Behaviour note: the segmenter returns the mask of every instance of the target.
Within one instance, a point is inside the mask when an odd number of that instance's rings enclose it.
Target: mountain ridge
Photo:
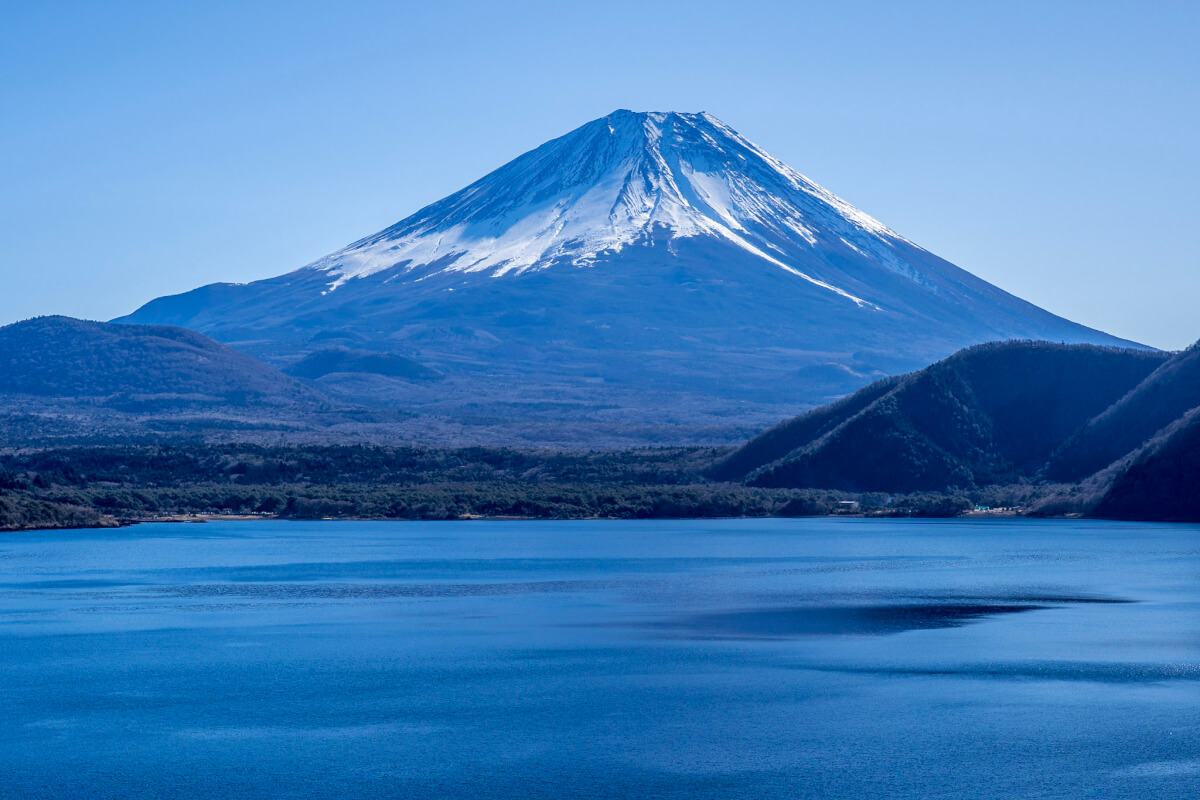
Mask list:
[[[1036,342],[1003,342],[971,347],[915,373],[878,382],[838,402],[770,428],[715,465],[710,474],[723,480],[742,480],[753,486],[909,492],[1008,483],[1034,478],[1054,451],[1090,420],[1102,413],[1172,358],[1169,354],[1148,351]]]
[[[333,401],[315,385],[299,381],[252,357],[191,330],[168,326],[123,325],[47,315],[0,327],[0,446],[24,446],[52,442],[130,441],[258,432],[307,431],[336,423],[355,410]]]
[[[1067,481],[1078,480],[1107,466],[1165,430],[1200,403],[1200,342],[1172,357],[1128,393],[1078,431],[1053,454],[1045,470],[1046,477],[1055,480]]]
[[[124,326],[60,316],[42,316],[0,327],[0,391],[6,395],[104,400],[115,395],[174,395],[191,398],[198,403],[222,403],[230,398],[258,398],[271,405],[318,399],[316,392],[256,360],[196,332],[174,326]]]

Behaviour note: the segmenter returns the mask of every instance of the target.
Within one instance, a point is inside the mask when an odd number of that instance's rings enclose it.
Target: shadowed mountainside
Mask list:
[[[1045,472],[1047,478],[1060,481],[1079,480],[1100,470],[1134,450],[1174,423],[1190,410],[1200,404],[1200,343],[1172,357],[1125,396],[1092,420],[1064,443],[1052,457]]]
[[[761,434],[715,466],[710,475],[723,480],[741,479],[754,486],[835,488],[856,491],[917,491],[1005,483],[1034,476],[1060,444],[1171,358],[1169,354],[1139,350],[1013,341],[973,347],[918,372],[880,382],[834,404],[790,420]]]
[[[1091,510],[1093,516],[1116,519],[1200,522],[1200,405],[1198,405],[1137,451],[1116,469],[1107,490]]]

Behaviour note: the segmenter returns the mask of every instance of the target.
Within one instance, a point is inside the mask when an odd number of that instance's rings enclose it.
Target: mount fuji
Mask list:
[[[641,113],[619,110],[532,150],[461,190],[378,232],[291,273],[247,284],[216,284],[152,301],[119,321],[189,327],[284,368],[323,350],[395,354],[417,362],[441,378],[435,382],[364,372],[332,372],[319,378],[327,390],[361,401],[401,406],[488,433],[474,438],[558,443],[723,442],[887,375],[913,370],[975,343],[1008,338],[1129,346],[1128,342],[1068,321],[999,289],[914,244],[768,154],[709,113]]]

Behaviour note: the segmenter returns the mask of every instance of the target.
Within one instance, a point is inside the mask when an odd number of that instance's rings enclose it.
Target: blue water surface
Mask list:
[[[1194,798],[1200,795],[1200,526],[1013,520],[935,522],[822,519],[646,522],[462,522],[452,523],[230,522],[0,535],[0,797],[24,798]]]

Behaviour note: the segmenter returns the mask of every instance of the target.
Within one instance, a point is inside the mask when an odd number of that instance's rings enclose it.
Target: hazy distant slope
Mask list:
[[[1054,454],[1046,470],[1046,476],[1052,480],[1069,481],[1078,480],[1100,470],[1139,447],[1157,433],[1166,428],[1192,409],[1200,406],[1200,343],[1176,355],[1162,365],[1129,393],[1104,412],[1093,419]]]
[[[1134,386],[1169,357],[1165,354],[1137,350],[1015,342],[973,347],[917,373],[864,389],[851,398],[770,429],[727,458],[715,471],[727,478],[743,477],[753,485],[775,487],[814,487],[905,492],[1010,481],[1037,472],[1057,445]]]
[[[101,398],[183,399],[199,403],[289,403],[317,398],[314,391],[253,358],[192,331],[166,326],[119,325],[56,316],[42,317],[0,327],[0,394],[66,399]]]
[[[329,348],[312,353],[286,368],[285,373],[298,377],[316,379],[332,374],[341,373],[369,374],[417,381],[434,380],[442,376],[412,360],[390,353],[372,353],[339,348]]]
[[[638,424],[727,426],[733,431],[828,401],[882,377],[918,368],[972,344],[1004,338],[1117,344],[1120,340],[1053,315],[966,272],[918,246],[784,164],[711,115],[621,110],[552,140],[389,227],[289,274],[244,285],[218,284],[151,301],[120,322],[182,324],[282,366],[292,363],[332,337],[347,337],[360,349],[401,353],[448,376],[441,395],[422,401],[433,414],[519,415],[555,402],[581,423],[599,409],[624,409]]]

